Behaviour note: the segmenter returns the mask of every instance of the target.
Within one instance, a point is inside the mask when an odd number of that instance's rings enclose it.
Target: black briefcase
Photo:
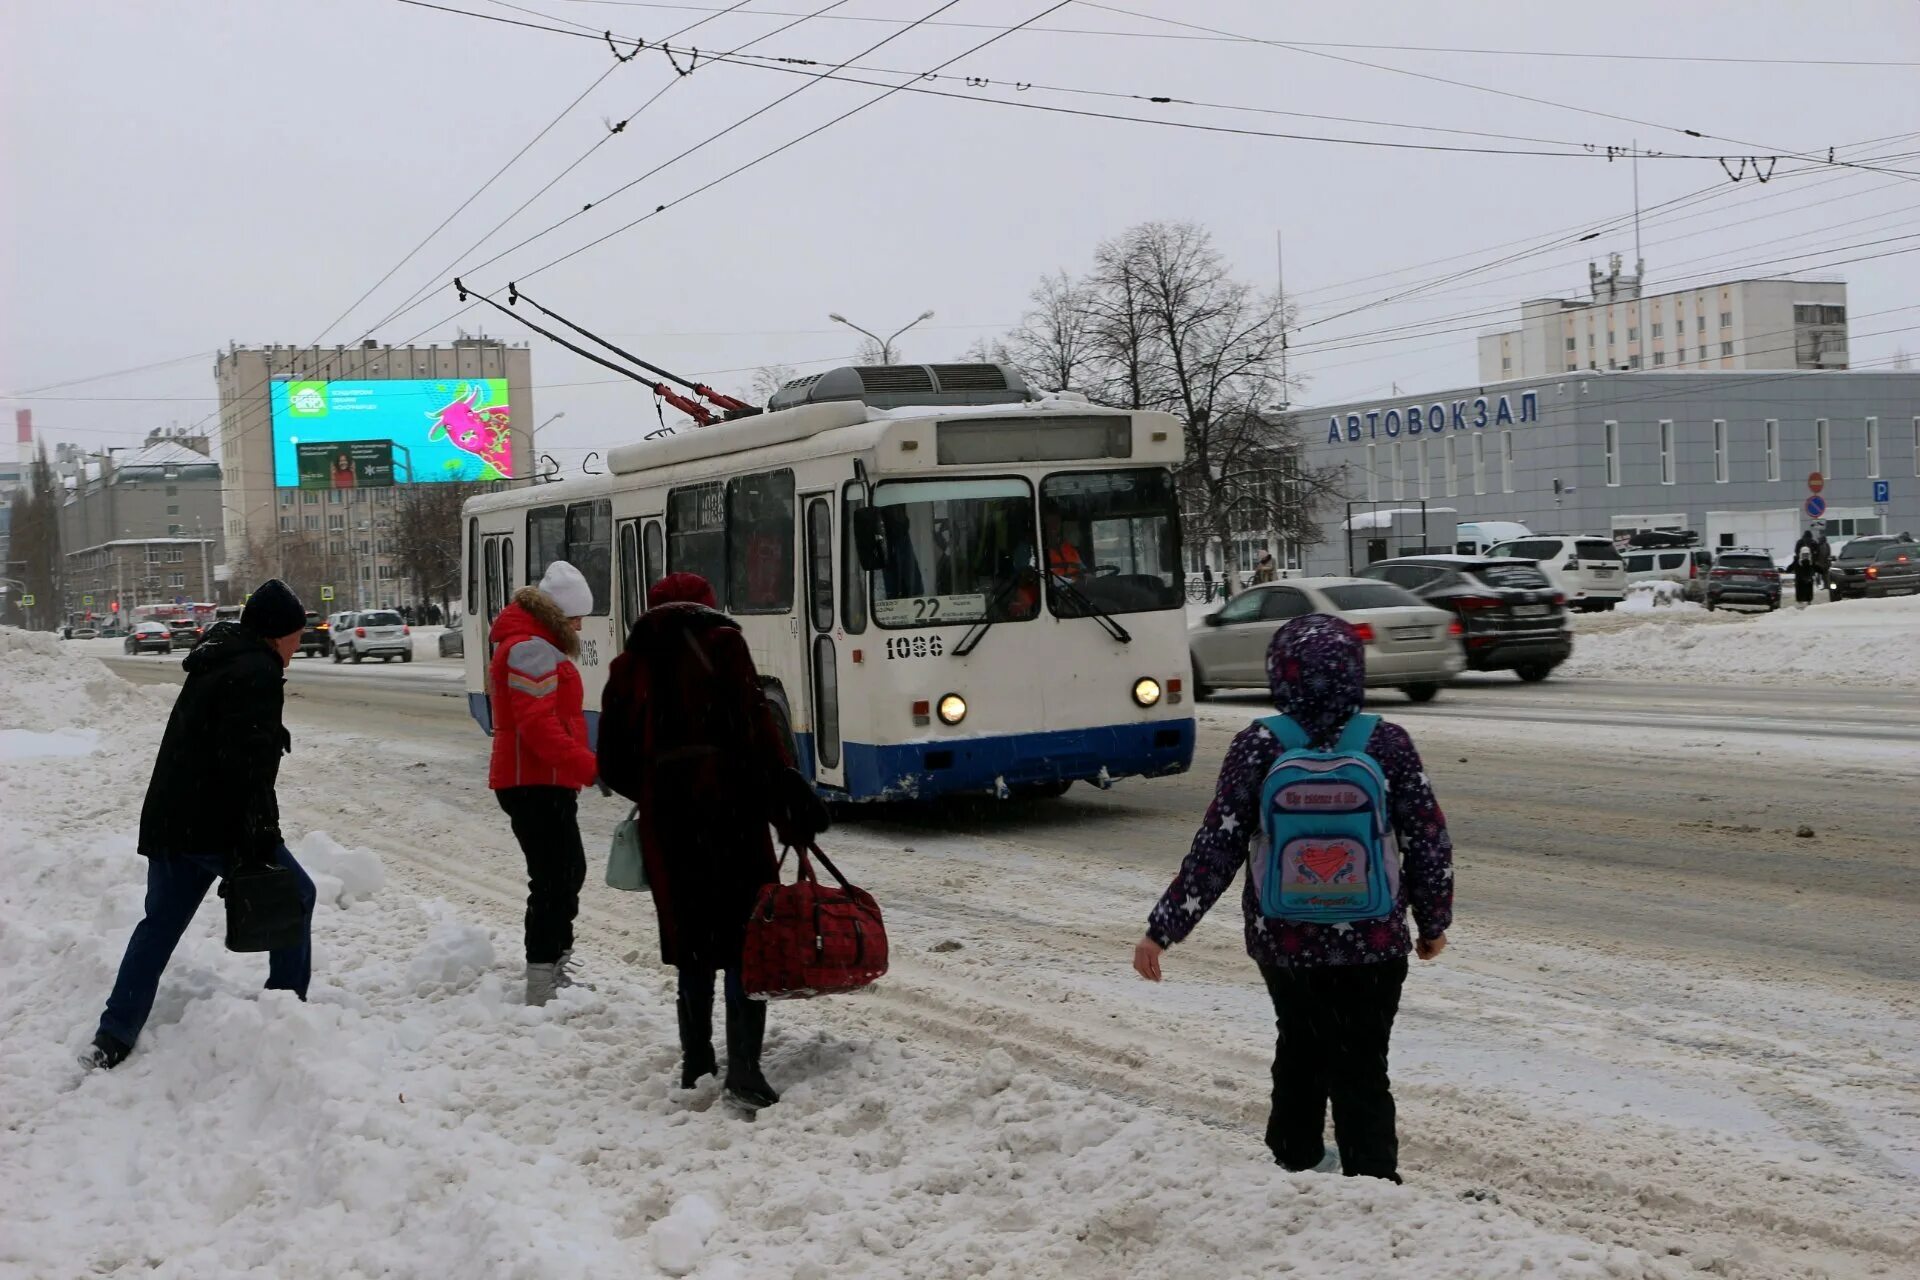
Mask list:
[[[252,866],[223,877],[219,892],[225,903],[227,924],[225,946],[233,952],[266,952],[298,946],[305,938],[305,911],[297,878],[291,871],[277,866]]]

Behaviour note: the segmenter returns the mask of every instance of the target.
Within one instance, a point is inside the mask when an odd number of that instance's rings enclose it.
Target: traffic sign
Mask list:
[[[334,599],[334,588],[330,585],[323,585],[320,590],[320,598],[322,602],[332,602]]]
[[[1887,505],[1890,501],[1890,481],[1884,480],[1876,480],[1873,485],[1873,496],[1872,501],[1877,505]]]
[[[1818,519],[1824,514],[1827,505],[1824,499],[1817,494],[1812,494],[1805,500],[1804,509],[1809,518]]]
[[[1816,494],[1821,493],[1824,487],[1824,478],[1821,472],[1815,471],[1808,475],[1807,485],[1810,492]]]
[[[85,594],[83,597],[83,606],[91,607],[94,602],[94,597],[90,594]]]
[[[32,593],[25,593],[22,597],[22,606],[28,608],[34,607],[36,600],[36,596]]]

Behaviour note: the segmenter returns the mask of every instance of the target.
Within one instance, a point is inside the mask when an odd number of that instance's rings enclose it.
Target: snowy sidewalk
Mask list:
[[[1023,1068],[997,1049],[972,1066],[912,1047],[910,1035],[841,1035],[800,1014],[779,1020],[772,1067],[786,1100],[751,1124],[716,1103],[712,1084],[685,1096],[667,1088],[677,1052],[668,983],[653,969],[593,974],[599,987],[534,1011],[517,1002],[517,937],[495,936],[459,909],[383,884],[378,858],[310,831],[295,842],[321,886],[312,1002],[258,991],[265,959],[224,952],[213,898],[176,955],[140,1050],[117,1072],[83,1075],[74,1064],[140,909],[142,866],[133,851],[133,822],[170,691],[134,690],[94,661],[0,631],[0,792],[8,817],[0,853],[0,1060],[8,1122],[0,1137],[0,1276],[323,1277],[826,1277],[1259,1276],[1680,1276],[1686,1264],[1545,1230],[1497,1204],[1356,1180],[1283,1173],[1261,1160],[1256,1134],[1212,1127]],[[292,786],[315,758],[296,749],[286,768]]]

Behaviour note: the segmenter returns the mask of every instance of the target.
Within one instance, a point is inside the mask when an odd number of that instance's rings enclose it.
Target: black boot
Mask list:
[[[728,1000],[726,1007],[726,1030],[729,1055],[725,1087],[728,1098],[752,1111],[778,1103],[779,1097],[761,1072],[760,1061],[766,1027],[767,1007],[764,1001],[750,1000],[738,1001]]]
[[[683,1057],[680,1082],[683,1089],[692,1089],[701,1077],[717,1073],[718,1066],[712,1042],[712,985],[710,977],[703,990],[696,989],[690,995],[684,989],[677,999],[678,1024]]]
[[[114,1069],[131,1054],[131,1047],[103,1031],[97,1034],[90,1047],[79,1056],[81,1064],[90,1069]]]

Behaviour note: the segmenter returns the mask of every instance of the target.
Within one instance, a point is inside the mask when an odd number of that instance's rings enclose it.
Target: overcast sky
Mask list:
[[[1096,242],[1147,218],[1201,221],[1244,277],[1270,288],[1284,231],[1286,286],[1303,311],[1296,366],[1305,405],[1474,380],[1474,337],[1523,297],[1579,293],[1589,258],[1633,251],[1629,227],[1317,325],[1310,322],[1632,213],[1632,170],[1624,161],[1361,147],[1086,118],[990,104],[997,99],[1230,128],[1448,146],[1560,150],[1572,143],[1710,154],[1886,156],[1894,174],[1779,160],[1771,182],[1730,182],[1715,159],[1642,161],[1644,209],[1716,186],[1698,202],[1654,211],[1642,230],[1652,286],[1811,267],[1848,280],[1856,364],[1920,349],[1920,12],[1909,0],[1820,5],[1797,0],[1561,6],[1532,3],[1283,5],[1266,0],[1116,0],[1147,19],[1077,2],[913,85],[980,101],[900,93],[562,264],[536,269],[881,93],[760,67],[708,64],[683,77],[655,50],[616,65],[605,44],[380,0],[65,0],[0,5],[0,407],[31,406],[43,436],[99,447],[135,442],[150,427],[202,421],[215,409],[211,353],[229,342],[448,341],[459,325],[516,340],[530,335],[498,314],[459,310],[449,266],[490,290],[517,276],[534,296],[669,368],[743,390],[755,366],[780,362],[815,371],[850,358],[859,339],[826,321],[829,310],[886,331],[931,307],[937,316],[903,340],[907,359],[946,359],[1015,323],[1038,276],[1084,267]],[[656,3],[627,0],[446,0],[450,6],[554,26],[583,24],[653,41],[706,18],[680,43],[795,58],[855,61],[870,68],[925,71],[1047,8],[1051,0],[958,0],[922,27],[941,0],[849,0],[778,35],[768,34],[830,0]],[[565,413],[539,443],[571,463],[654,425],[652,396],[533,336],[536,416]],[[803,84],[805,92],[495,263],[483,262]],[[326,327],[557,116],[553,129],[364,303]],[[477,251],[468,247],[595,144],[593,154]],[[1151,14],[1264,41],[1410,46],[1285,48],[1153,21]],[[1053,92],[1042,86],[1205,101],[1202,107]],[[166,367],[20,395],[58,382],[192,355]],[[1490,137],[1303,118],[1286,111],[1510,136]],[[1704,59],[1902,61],[1906,66],[1695,61]]]

